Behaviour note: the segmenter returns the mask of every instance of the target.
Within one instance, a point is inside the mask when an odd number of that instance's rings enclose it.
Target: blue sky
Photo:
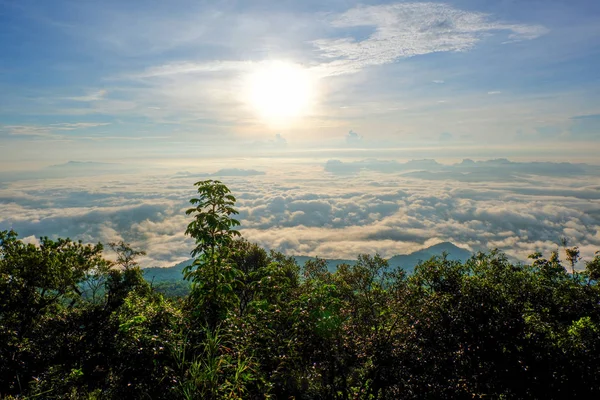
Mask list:
[[[593,0],[406,2],[299,1],[54,1],[0,0],[0,168],[8,169],[78,160],[162,159],[220,155],[296,155],[303,152],[361,150],[365,153],[394,149],[414,149],[414,154],[453,157],[511,156],[592,161],[600,148],[600,4]],[[279,88],[265,77],[274,71],[272,65],[292,66],[291,81],[310,76],[295,86]],[[272,118],[274,107],[304,96],[303,86],[311,86],[305,100],[286,118]],[[248,80],[257,74],[263,77],[253,84],[268,96],[260,102],[247,93]]]

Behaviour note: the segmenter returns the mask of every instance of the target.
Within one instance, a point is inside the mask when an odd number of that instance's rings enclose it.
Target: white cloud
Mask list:
[[[60,140],[67,140],[66,136],[56,133],[59,132],[72,131],[80,129],[86,129],[109,125],[111,123],[83,122],[79,122],[75,123],[58,123],[46,125],[8,125],[0,126],[0,133],[4,132],[10,135],[15,136],[35,137],[47,139]]]
[[[247,71],[256,67],[256,63],[248,61],[210,61],[208,62],[186,62],[172,63],[149,68],[141,72],[134,74],[124,76],[124,78],[146,78],[167,77],[171,75],[218,72],[229,71]]]
[[[428,160],[403,164],[372,160],[360,163],[341,163],[352,167],[349,174],[340,175],[323,171],[323,164],[296,160],[281,161],[242,159],[212,160],[201,168],[205,173],[219,167],[267,169],[267,175],[227,177],[224,181],[236,196],[242,235],[266,247],[293,254],[316,255],[326,257],[351,258],[362,252],[378,252],[387,257],[416,250],[439,241],[449,241],[476,250],[497,247],[520,259],[537,250],[548,251],[555,249],[561,236],[568,236],[574,244],[579,245],[588,259],[600,248],[600,180],[596,174],[582,172],[577,164],[509,163],[503,160],[490,163],[460,163],[451,168]],[[89,242],[123,240],[148,253],[142,265],[170,266],[189,256],[194,241],[183,234],[189,219],[184,212],[194,192],[193,183],[201,173],[171,173],[155,171],[143,174],[70,177],[62,179],[13,181],[0,187],[0,230],[13,228],[29,240],[43,235],[69,237]],[[412,170],[428,170],[424,178],[407,175]],[[199,167],[177,166],[196,172]],[[450,169],[457,173],[438,177]],[[477,179],[466,177],[477,174]]]
[[[67,97],[64,99],[69,100],[83,102],[90,102],[100,100],[108,93],[106,90],[96,90],[98,91],[91,92],[86,95],[82,96],[79,96]]]
[[[48,127],[53,130],[60,130],[67,131],[71,130],[91,128],[110,125],[110,123],[84,122],[80,122],[76,123],[62,123],[52,124]]]
[[[368,66],[387,64],[402,58],[437,52],[457,52],[470,50],[485,37],[496,31],[508,31],[510,40],[532,40],[548,32],[543,26],[510,24],[495,21],[487,14],[460,10],[446,4],[436,3],[400,3],[390,5],[360,6],[334,17],[331,21],[332,27],[341,28],[374,27],[374,32],[366,39],[360,40],[350,37],[317,39],[313,43],[322,57],[333,61],[325,63],[319,67],[324,75],[336,75],[356,72]]]
[[[54,136],[52,133],[52,129],[48,126],[22,125],[6,125],[0,127],[0,132],[5,132],[11,135],[20,136],[29,136],[46,137],[50,137]]]

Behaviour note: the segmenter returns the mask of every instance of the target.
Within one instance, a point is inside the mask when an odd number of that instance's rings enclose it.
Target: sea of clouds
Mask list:
[[[503,160],[441,164],[431,160],[405,162],[368,159],[363,160],[270,160],[254,163],[245,160],[238,167],[215,171],[210,164],[183,169],[133,168],[126,165],[73,163],[22,173],[2,174],[0,186],[0,230],[14,229],[27,241],[36,242],[40,236],[65,237],[90,242],[123,240],[148,253],[141,261],[143,266],[169,266],[188,258],[194,241],[183,234],[191,218],[184,213],[194,192],[193,182],[204,179],[219,179],[228,185],[236,197],[242,236],[265,247],[293,255],[309,255],[330,258],[353,258],[360,253],[379,253],[386,257],[407,253],[445,241],[476,251],[497,248],[522,261],[534,251],[550,252],[558,247],[563,236],[573,245],[578,245],[587,260],[600,248],[600,168],[583,164],[514,162]]]

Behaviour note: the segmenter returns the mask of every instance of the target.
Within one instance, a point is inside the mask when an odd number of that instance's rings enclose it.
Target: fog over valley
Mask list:
[[[379,253],[385,257],[408,253],[442,242],[450,242],[474,252],[495,248],[503,249],[510,256],[523,261],[534,251],[548,252],[557,248],[563,237],[580,246],[584,258],[590,258],[600,246],[600,168],[590,164],[511,161],[505,159],[471,160],[443,163],[430,159],[398,161],[371,159],[246,159],[209,162],[193,165],[170,167],[147,164],[72,162],[14,174],[0,186],[0,228],[16,230],[27,241],[36,242],[40,236],[67,237],[88,242],[123,240],[148,253],[141,260],[141,265],[166,267],[187,259],[193,243],[184,233],[189,220],[185,212],[194,193],[193,183],[202,179],[219,179],[226,183],[236,197],[242,235],[249,240],[286,254],[353,260],[359,253]]]

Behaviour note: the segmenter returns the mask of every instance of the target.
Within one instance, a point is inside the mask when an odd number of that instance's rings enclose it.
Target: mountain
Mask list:
[[[424,249],[419,250],[409,254],[392,256],[388,261],[391,268],[401,267],[409,273],[413,272],[414,268],[419,262],[427,260],[434,256],[441,256],[444,252],[448,254],[448,259],[464,261],[471,256],[471,252],[465,249],[459,247],[449,242],[443,242]],[[166,268],[154,267],[144,269],[146,279],[157,283],[161,282],[170,281],[181,280],[183,276],[182,272],[185,266],[189,265],[194,261],[191,259]],[[329,271],[334,272],[339,264],[347,264],[352,265],[356,264],[356,260],[346,259],[325,259]],[[308,260],[315,260],[315,257],[303,256],[294,256],[298,265],[303,266]]]
[[[194,260],[190,259],[185,261],[181,262],[170,267],[154,267],[144,268],[144,275],[147,280],[155,282],[178,280],[183,279],[183,271],[185,267],[192,264]]]
[[[481,181],[499,181],[507,180],[512,181],[520,176],[538,175],[543,176],[568,176],[597,175],[600,171],[600,166],[580,163],[576,164],[565,162],[558,163],[548,162],[514,162],[504,158],[479,161],[465,159],[461,163],[450,164],[441,164],[432,159],[414,160],[403,163],[392,160],[368,159],[350,162],[343,162],[339,160],[328,160],[323,168],[327,172],[340,175],[349,174],[356,174],[362,171],[375,171],[385,173],[397,173],[406,172],[403,176],[427,180],[452,180],[476,182]]]
[[[471,257],[472,253],[449,242],[443,242],[421,250],[405,255],[397,255],[389,259],[389,265],[392,267],[400,267],[409,272],[413,272],[415,267],[420,262],[428,260],[432,257],[436,256],[440,256],[444,253],[447,253],[448,260],[464,261]]]
[[[399,267],[410,273],[414,271],[414,267],[420,262],[428,260],[434,256],[441,256],[444,252],[448,254],[448,259],[463,261],[471,257],[472,253],[449,242],[443,242],[424,249],[419,250],[409,254],[392,256],[388,261],[390,267],[393,268]],[[324,259],[327,263],[329,271],[334,272],[339,264],[347,264],[352,265],[356,264],[356,260],[332,259]],[[302,266],[306,261],[315,259],[314,257],[300,256],[295,256],[297,263]]]

